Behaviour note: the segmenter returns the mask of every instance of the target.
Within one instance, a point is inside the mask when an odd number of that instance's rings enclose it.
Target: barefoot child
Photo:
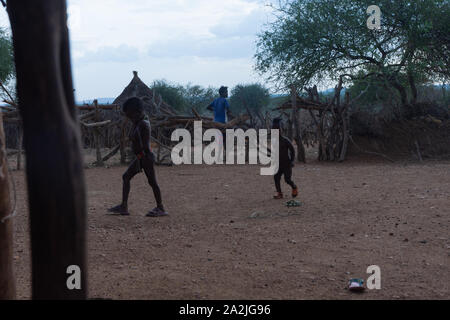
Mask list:
[[[280,184],[282,175],[284,175],[285,182],[291,186],[292,190],[292,197],[297,197],[298,193],[298,188],[292,180],[292,167],[294,167],[295,155],[295,150],[290,140],[286,137],[282,135],[283,126],[282,125],[282,121],[279,117],[273,120],[272,129],[279,129],[280,134],[279,145],[279,169],[274,177],[277,194],[274,197],[274,199],[282,199],[283,195]]]
[[[142,101],[138,98],[130,98],[123,106],[123,111],[128,118],[133,122],[133,128],[131,132],[130,139],[132,143],[132,151],[136,154],[136,158],[131,164],[123,176],[123,188],[122,203],[108,210],[111,212],[123,215],[129,215],[128,208],[128,198],[130,190],[130,182],[135,175],[141,172],[143,169],[150,185],[152,188],[157,205],[155,209],[151,210],[147,215],[149,217],[156,217],[168,215],[164,209],[162,202],[160,189],[156,180],[154,165],[154,156],[151,150],[150,143],[151,128],[149,122],[145,120],[144,111]]]

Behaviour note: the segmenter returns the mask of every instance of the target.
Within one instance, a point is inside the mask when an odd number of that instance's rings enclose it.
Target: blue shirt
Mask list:
[[[216,99],[209,105],[213,108],[214,112],[214,120],[215,122],[226,123],[226,112],[229,108],[229,104],[226,98],[221,97]]]

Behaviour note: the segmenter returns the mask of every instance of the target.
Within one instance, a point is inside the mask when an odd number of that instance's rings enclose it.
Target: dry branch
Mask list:
[[[12,103],[5,101],[5,102],[9,104],[17,106],[16,105],[14,102],[14,99],[10,93],[7,89],[0,80],[0,86],[5,93],[6,93],[9,98],[9,99]]]
[[[6,123],[14,123],[16,124],[21,123],[21,119],[19,118],[6,118],[2,120]]]
[[[201,119],[201,117],[199,113],[198,113],[194,107],[192,107],[192,111],[197,118],[197,119]]]
[[[329,106],[326,104],[306,100],[299,96],[297,96],[296,99],[296,108],[299,109],[313,110],[322,111],[326,110]],[[292,100],[284,103],[280,106],[276,108],[273,109],[273,111],[287,110],[292,109]]]
[[[352,137],[353,136],[349,136],[349,139],[353,144],[360,152],[365,153],[370,155],[374,155],[382,157],[391,162],[395,162],[394,160],[384,154],[375,152],[369,151],[363,149],[358,145],[355,142]]]
[[[104,110],[120,110],[120,106],[119,105],[109,104],[107,105],[96,105],[98,106],[92,105],[86,105],[76,106],[77,109],[81,111],[87,111],[99,109]]]
[[[415,145],[419,161],[422,162],[423,162],[423,159],[421,154],[420,147],[417,140],[415,140]]]
[[[120,148],[120,144],[118,145],[111,150],[113,151],[111,151],[106,155],[102,158],[102,162],[106,162],[107,161],[111,158],[117,153],[119,152]]]
[[[87,127],[88,128],[96,128],[100,127],[105,126],[111,123],[111,120],[107,120],[107,121],[98,122],[94,123],[89,123],[81,122],[83,126]]]
[[[79,121],[84,121],[89,119],[97,115],[97,111],[96,110],[80,115],[79,116]]]
[[[308,110],[313,123],[316,127],[312,136],[314,140],[313,145],[318,139],[319,145],[319,149],[318,156],[320,160],[343,161],[346,157],[349,135],[349,120],[348,107],[350,103],[348,94],[343,104],[341,101],[341,92],[343,88],[341,78],[338,84],[335,88],[335,92],[331,101],[324,103],[320,102],[316,86],[306,89],[309,95],[309,99],[302,98],[294,92],[291,93],[291,100],[286,102],[274,109],[287,116],[291,136],[293,133],[291,126],[296,124],[297,120],[294,116],[297,110],[301,109]],[[306,140],[308,144],[310,134],[306,131]],[[287,114],[286,110],[292,110],[291,115]],[[298,136],[298,132],[294,135]]]

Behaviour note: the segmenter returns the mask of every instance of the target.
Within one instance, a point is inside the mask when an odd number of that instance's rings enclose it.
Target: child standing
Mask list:
[[[160,189],[156,180],[154,165],[154,155],[151,150],[150,143],[151,130],[150,123],[145,120],[144,108],[141,99],[135,97],[127,100],[123,107],[123,111],[128,118],[133,122],[133,128],[131,132],[130,139],[132,143],[132,149],[136,156],[136,158],[131,164],[123,176],[123,186],[122,203],[119,205],[110,209],[109,212],[118,213],[122,215],[129,215],[128,206],[128,198],[130,190],[130,183],[133,177],[143,170],[153,191],[157,206],[146,215],[149,217],[158,217],[167,215],[163,207]]]
[[[298,197],[298,188],[292,180],[292,167],[294,167],[295,155],[295,150],[290,140],[286,137],[282,135],[283,126],[281,118],[277,118],[273,120],[272,129],[278,129],[280,133],[279,138],[279,168],[277,172],[274,177],[277,194],[274,197],[274,199],[283,199],[283,195],[280,184],[282,175],[283,175],[286,183],[291,186],[292,190],[292,197]]]

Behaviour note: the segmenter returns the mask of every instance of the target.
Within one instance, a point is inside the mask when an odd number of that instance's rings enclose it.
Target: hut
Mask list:
[[[176,111],[169,105],[163,101],[162,97],[147,86],[139,77],[137,71],[133,71],[133,78],[129,84],[118,97],[114,100],[113,104],[123,106],[127,99],[133,97],[137,97],[141,99],[144,103],[144,108],[146,113],[151,116],[158,116],[162,114],[169,115],[176,115]]]
[[[177,113],[171,106],[164,102],[162,96],[147,86],[139,77],[137,71],[133,71],[133,78],[129,84],[118,97],[114,100],[113,104],[123,107],[123,105],[129,98],[136,97],[140,98],[143,102],[145,112],[149,118],[164,118],[177,115]],[[120,146],[121,162],[126,164],[126,151],[125,151],[127,143],[126,138],[130,129],[130,124],[125,121],[120,125]],[[163,131],[159,128],[152,131],[152,136],[160,138]],[[158,162],[160,157],[160,152],[158,147]]]

